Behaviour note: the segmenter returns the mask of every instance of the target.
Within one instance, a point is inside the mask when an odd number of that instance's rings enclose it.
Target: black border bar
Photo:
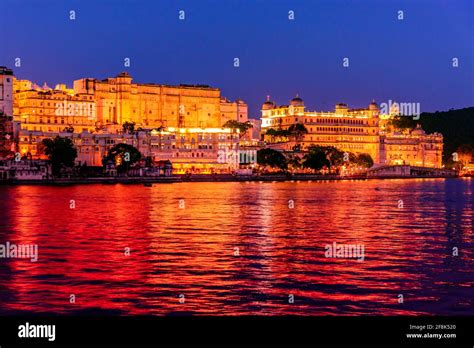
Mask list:
[[[432,317],[418,316],[380,317],[370,316],[356,317],[352,316],[316,317],[281,316],[277,317],[245,316],[226,317],[182,316],[144,317],[123,316],[117,317],[63,316],[1,316],[0,321],[0,347],[5,348],[18,345],[24,346],[39,345],[88,345],[94,344],[107,345],[121,345],[134,346],[147,344],[196,346],[201,345],[247,345],[251,344],[264,345],[285,345],[291,347],[298,345],[327,345],[331,346],[340,345],[381,345],[470,347],[474,347],[474,317]],[[51,342],[46,338],[18,338],[19,326],[27,323],[37,325],[55,325],[55,341]],[[423,333],[439,333],[456,334],[456,338],[407,338],[407,334]],[[410,325],[424,326],[431,329],[410,329]]]

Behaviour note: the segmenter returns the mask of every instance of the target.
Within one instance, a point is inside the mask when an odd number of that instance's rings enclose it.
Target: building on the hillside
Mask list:
[[[424,167],[431,167],[440,168],[442,164],[443,136],[439,133],[435,133],[427,135],[423,129],[418,125],[415,130],[402,132],[394,132],[381,136],[381,157],[386,160],[382,163],[394,165],[408,165]]]
[[[45,84],[42,88],[28,80],[15,80],[13,74],[9,75],[13,86],[13,113],[16,121],[21,122],[21,129],[51,132],[60,132],[66,127],[72,127],[75,133],[80,133],[86,130],[90,132],[105,126],[116,125],[120,126],[125,122],[136,122],[136,128],[149,129],[164,127],[189,128],[213,128],[220,127],[229,119],[245,122],[248,118],[247,104],[239,99],[233,102],[221,96],[219,89],[204,85],[191,85],[183,84],[176,86],[157,84],[148,84],[132,83],[132,77],[124,71],[115,77],[101,80],[93,78],[85,78],[74,81],[74,87],[70,90],[63,84],[58,84],[53,90]]]
[[[278,106],[268,99],[262,106],[262,121],[261,130],[264,135],[269,128],[278,129],[287,129],[294,124],[299,123],[305,126],[308,132],[298,142],[303,150],[311,145],[334,146],[343,151],[369,154],[375,162],[380,161],[379,154],[380,147],[378,130],[379,110],[375,102],[371,103],[367,109],[349,109],[346,104],[337,104],[334,112],[313,112],[305,111],[304,101],[297,96],[291,100],[290,105]],[[283,143],[275,147],[286,150],[290,150],[296,145],[292,141]],[[269,136],[264,139],[270,141]]]
[[[240,98],[233,102],[221,96],[219,89],[203,85],[169,85],[132,83],[132,77],[127,73],[121,73],[115,77],[102,80],[87,78],[76,80],[72,89],[68,89],[64,84],[56,85],[54,89],[45,84],[41,87],[28,80],[16,80],[9,69],[8,74],[13,87],[12,112],[14,116],[12,129],[17,142],[17,150],[22,156],[31,155],[35,158],[45,158],[41,153],[41,140],[58,136],[71,138],[78,150],[78,162],[93,166],[101,166],[103,157],[112,146],[121,142],[135,146],[145,156],[149,156],[158,161],[172,160],[174,172],[203,172],[230,171],[235,168],[225,163],[218,163],[218,151],[225,148],[234,149],[239,145],[238,133],[220,127],[228,120],[248,121],[248,107]],[[135,134],[123,134],[122,125],[126,122],[135,122]]]
[[[261,139],[261,126],[262,122],[261,119],[248,119],[248,121],[252,124],[252,128],[248,130],[248,135],[246,138],[246,139],[254,141],[260,141]]]
[[[246,103],[242,100],[238,99],[233,102],[226,98],[221,98],[220,111],[221,109],[221,125],[225,124],[228,121],[233,120],[241,122],[246,122],[248,119],[248,107]]]
[[[91,95],[96,103],[97,121],[104,125],[113,123],[120,124],[127,122],[135,122],[138,126],[148,129],[163,127],[192,128],[211,128],[220,127],[228,119],[247,118],[247,108],[245,103],[240,100],[232,102],[222,97],[218,88],[214,88],[207,85],[193,85],[183,84],[176,86],[157,84],[132,83],[132,78],[126,71],[114,77],[101,80],[90,78],[85,78],[74,81],[74,93]]]
[[[375,164],[407,164],[430,167],[442,167],[443,136],[439,133],[427,134],[419,127],[412,131],[404,134],[395,132],[387,133],[380,128],[380,120],[388,120],[390,115],[380,115],[380,109],[374,101],[365,109],[349,109],[346,104],[337,104],[334,112],[306,112],[303,100],[297,96],[291,100],[290,105],[278,106],[268,99],[262,106],[262,134],[269,147],[284,151],[293,151],[297,148],[303,151],[312,145],[327,146],[334,146],[340,150],[357,154],[365,153],[370,155]],[[300,139],[284,138],[275,139],[265,133],[271,128],[278,130],[286,130],[292,125],[298,123],[304,125],[307,131]]]
[[[85,131],[95,131],[97,125],[96,104],[92,96],[85,94],[74,94],[58,85],[55,90],[48,87],[34,89],[21,89],[25,86],[27,88],[31,85],[23,80],[15,82],[15,92],[14,117],[16,121],[20,122],[21,129],[31,131],[54,132],[58,133],[63,131],[68,128],[77,133]]]

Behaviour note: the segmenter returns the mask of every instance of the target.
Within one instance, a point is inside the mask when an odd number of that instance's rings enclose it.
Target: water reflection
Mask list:
[[[417,180],[386,180],[296,183],[188,183],[155,185],[151,188],[133,185],[101,185],[58,187],[34,186],[0,187],[0,243],[39,244],[39,260],[35,264],[23,259],[0,259],[0,314],[22,312],[141,314],[164,315],[177,312],[220,315],[258,314],[267,315],[296,314],[305,315],[412,314],[473,314],[473,181],[469,179],[421,179]],[[365,245],[365,261],[324,257],[325,245],[333,242]],[[459,256],[453,255],[453,248],[458,248]],[[294,201],[294,208],[289,208],[289,200]],[[404,302],[399,304],[399,295],[403,295]],[[180,303],[180,295],[184,295],[184,303]],[[76,209],[70,209],[71,199]],[[75,304],[69,301],[73,293]]]

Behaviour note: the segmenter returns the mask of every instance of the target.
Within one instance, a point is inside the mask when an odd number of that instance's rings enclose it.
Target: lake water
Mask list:
[[[0,243],[38,245],[38,260],[11,258],[0,258],[0,314],[40,312],[78,314],[166,315],[180,313],[206,315],[237,315],[246,314],[269,315],[418,315],[423,314],[474,315],[474,240],[473,233],[474,199],[474,179],[404,179],[362,181],[246,183],[192,183],[156,184],[151,187],[136,185],[22,186],[0,186]],[[336,243],[364,246],[364,259],[326,257],[327,246]]]

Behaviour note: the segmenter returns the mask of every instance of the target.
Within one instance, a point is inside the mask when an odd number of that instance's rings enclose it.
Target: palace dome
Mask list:
[[[347,104],[343,103],[337,103],[335,106],[335,112],[340,114],[344,114],[348,112],[348,108]]]
[[[412,131],[412,135],[424,135],[427,133],[422,129],[420,124],[417,124],[416,128]]]
[[[275,107],[275,103],[271,101],[270,100],[270,96],[267,96],[267,100],[262,104],[262,110],[266,110],[273,109]]]
[[[116,76],[119,77],[129,77],[127,78],[131,77],[129,73],[125,71],[120,73]]]
[[[374,99],[369,105],[369,110],[379,110],[379,108]]]
[[[291,100],[290,104],[293,106],[304,106],[304,102],[303,101],[297,94],[296,97]]]

